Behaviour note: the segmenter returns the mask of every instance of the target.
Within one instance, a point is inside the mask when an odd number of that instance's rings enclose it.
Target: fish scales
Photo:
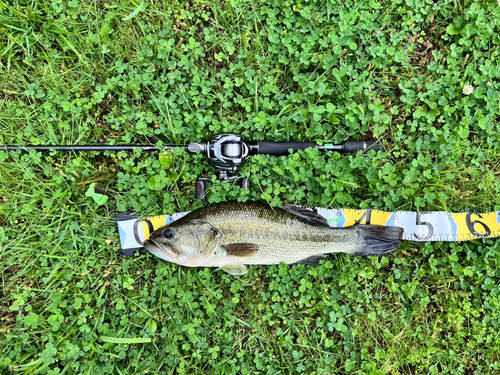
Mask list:
[[[335,228],[311,224],[306,220],[280,208],[271,208],[263,204],[253,202],[245,205],[232,202],[228,202],[223,207],[211,206],[207,208],[205,212],[199,212],[210,222],[222,231],[225,235],[223,244],[240,243],[256,243],[260,248],[254,255],[245,258],[245,264],[274,264],[282,262],[289,263],[294,263],[314,255],[344,251],[352,254],[364,245],[364,240],[360,234],[352,230]],[[205,265],[219,267],[228,262],[239,262],[242,258],[220,255]],[[221,215],[221,209],[230,213],[227,215]]]
[[[318,262],[324,254],[342,252],[357,255],[375,255],[388,253],[397,248],[403,232],[403,228],[372,225],[358,225],[347,228],[331,228],[324,218],[307,209],[295,207],[273,208],[266,204],[258,202],[225,202],[208,206],[194,211],[169,225],[163,226],[152,233],[144,245],[153,254],[165,260],[190,267],[209,266],[220,267],[230,274],[240,275],[246,273],[245,265],[262,265],[284,263],[311,263]]]

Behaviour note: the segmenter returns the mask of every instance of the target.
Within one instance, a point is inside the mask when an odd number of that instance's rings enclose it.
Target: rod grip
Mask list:
[[[382,148],[382,144],[377,141],[349,141],[344,143],[343,144],[343,152],[354,152],[358,151],[371,150],[380,151],[384,148]]]
[[[277,142],[263,141],[258,141],[258,154],[281,155],[287,155],[289,154],[288,150],[292,148],[294,152],[298,150],[303,150],[309,147],[315,147],[317,143],[309,142]]]

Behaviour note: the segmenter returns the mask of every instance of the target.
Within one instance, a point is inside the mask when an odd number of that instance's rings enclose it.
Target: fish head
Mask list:
[[[189,220],[191,221],[181,223],[175,222],[169,225],[163,226],[152,232],[148,240],[145,241],[143,246],[155,255],[164,260],[186,266],[195,267],[204,265],[212,258],[222,242],[223,234],[214,226],[206,221],[196,220]]]

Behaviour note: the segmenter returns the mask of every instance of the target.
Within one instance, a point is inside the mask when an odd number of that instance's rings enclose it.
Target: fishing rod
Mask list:
[[[16,146],[0,146],[0,150],[11,151],[26,151],[30,150],[43,151],[95,151],[99,152],[110,151],[131,151],[138,149],[145,151],[162,151],[181,148],[193,155],[199,152],[207,157],[209,163],[216,171],[216,177],[222,181],[233,181],[241,178],[235,175],[245,163],[247,158],[252,155],[265,154],[278,156],[283,155],[288,155],[290,149],[294,152],[308,148],[315,148],[321,150],[328,150],[346,153],[351,153],[359,151],[372,150],[378,151],[382,150],[382,145],[377,141],[350,141],[339,144],[329,144],[319,145],[313,142],[282,142],[260,141],[256,142],[246,141],[244,137],[236,134],[225,133],[216,135],[206,142],[193,142],[186,145],[167,145],[161,148],[151,145],[85,145],[81,146],[61,145],[50,145],[40,146],[36,145]],[[204,200],[206,190],[206,181],[212,181],[211,176],[198,178],[196,182],[195,193],[197,199]],[[248,178],[243,178],[240,185],[244,189],[250,189],[250,182]]]

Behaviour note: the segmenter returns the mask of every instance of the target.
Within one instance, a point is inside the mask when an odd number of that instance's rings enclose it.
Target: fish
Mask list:
[[[403,233],[403,228],[377,225],[356,224],[345,228],[331,228],[326,219],[313,209],[292,205],[286,205],[282,208],[269,206],[266,202],[234,202],[230,201],[210,205],[193,211],[181,218],[152,232],[142,246],[152,254],[166,261],[189,267],[217,267],[232,275],[242,275],[247,273],[246,265],[269,265],[283,262],[287,264],[314,264],[326,258],[327,254],[341,252],[357,256],[381,255],[394,251],[398,246]]]

